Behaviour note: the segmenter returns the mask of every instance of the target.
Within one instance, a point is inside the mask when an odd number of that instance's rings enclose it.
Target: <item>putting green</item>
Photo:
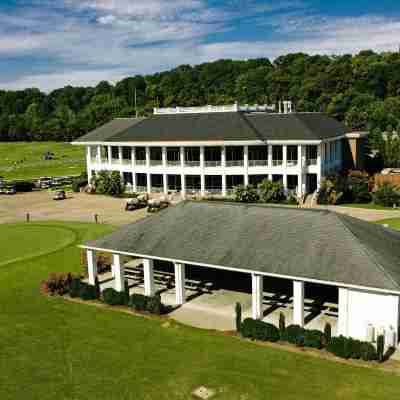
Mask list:
[[[27,224],[23,225],[2,225],[0,228],[0,252],[1,256],[0,267],[18,261],[48,254],[61,249],[72,244],[76,241],[76,233],[72,230],[63,227],[35,224]]]

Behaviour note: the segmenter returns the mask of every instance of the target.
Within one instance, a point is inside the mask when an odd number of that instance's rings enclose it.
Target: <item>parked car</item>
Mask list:
[[[11,195],[13,195],[17,193],[15,187],[13,186],[7,186],[0,188],[0,194]]]
[[[62,200],[66,199],[66,194],[64,190],[59,190],[61,191],[56,191],[53,196],[53,200]]]
[[[132,211],[143,208],[147,207],[148,203],[147,195],[140,195],[139,197],[133,198],[128,199],[125,206],[125,211]]]
[[[167,199],[163,198],[159,199],[153,199],[148,201],[148,209],[147,207],[148,212],[157,212],[169,206],[169,202]]]

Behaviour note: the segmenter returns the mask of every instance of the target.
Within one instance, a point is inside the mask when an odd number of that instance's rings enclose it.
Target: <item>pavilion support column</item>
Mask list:
[[[153,296],[155,292],[154,277],[154,261],[151,259],[143,259],[144,275],[144,292],[145,296]]]
[[[164,173],[163,176],[163,189],[164,195],[168,195],[168,178],[167,174]]]
[[[338,315],[338,335],[348,336],[348,302],[349,304],[348,295],[348,289],[344,288],[339,288]]]
[[[263,317],[262,302],[263,304],[263,276],[255,274],[252,274],[252,318],[255,319],[262,319]]]
[[[175,272],[175,285],[176,301],[176,305],[180,305],[184,304],[186,300],[185,287],[185,264],[180,263],[176,263],[174,264]]]
[[[249,162],[249,148],[247,145],[243,147],[243,158],[244,174],[244,178],[245,186],[247,186],[249,181],[249,175],[248,170]]]
[[[121,258],[119,254],[113,254],[114,277],[114,281],[115,287],[114,285],[115,290],[119,292],[123,292],[125,289],[125,280],[124,267],[121,263]]]
[[[227,188],[226,181],[227,183],[227,178],[225,174],[223,174],[222,177],[222,196],[224,196],[224,198],[227,194]]]
[[[147,173],[147,193],[151,194],[149,193],[151,193],[151,187],[152,189],[151,182],[151,174],[149,173]]]
[[[186,187],[185,176],[183,172],[181,175],[181,196],[184,200],[186,196]]]
[[[97,263],[95,253],[93,250],[87,250],[87,257],[88,277],[88,281],[90,285],[95,285],[97,274]]]
[[[304,282],[298,281],[293,281],[293,323],[302,327],[304,326]]]

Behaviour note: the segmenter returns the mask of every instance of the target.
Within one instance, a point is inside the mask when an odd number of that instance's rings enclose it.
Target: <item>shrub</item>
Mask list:
[[[80,288],[79,295],[81,299],[85,301],[98,299],[97,298],[97,293],[96,286],[83,283],[81,283]]]
[[[325,339],[327,344],[329,344],[331,340],[332,335],[331,331],[332,332],[331,324],[330,323],[326,323],[324,329],[324,333]]]
[[[400,194],[397,187],[391,184],[386,182],[378,186],[376,190],[373,195],[373,199],[375,204],[387,207],[391,207],[395,204],[400,204]]]
[[[131,306],[134,310],[139,311],[146,311],[147,297],[141,294],[134,294],[130,296],[129,301],[129,306]]]
[[[324,347],[325,341],[324,335],[321,331],[317,330],[305,330],[304,333],[304,346],[318,349],[322,349]]]
[[[148,311],[150,313],[158,315],[161,315],[162,311],[162,305],[161,298],[160,294],[156,294],[153,296],[148,298],[146,304],[146,311]]]
[[[107,304],[112,306],[117,305],[124,305],[125,303],[125,293],[123,292],[119,292],[112,288],[108,288],[104,290],[103,290],[102,294],[103,302]]]
[[[72,298],[76,298],[80,296],[81,280],[79,277],[76,277],[71,279],[70,288],[69,293]]]
[[[100,194],[104,194],[114,196],[119,196],[123,193],[125,189],[121,179],[121,177],[118,171],[99,171],[93,179],[96,190],[96,193]]]
[[[304,343],[304,328],[298,325],[289,325],[286,329],[283,335],[282,339],[287,341],[290,343],[295,344],[301,347]]]
[[[235,311],[236,319],[235,317],[236,325],[236,330],[239,334],[240,333],[242,321],[242,308],[240,303],[238,301],[235,306]]]
[[[378,358],[377,353],[375,348],[371,343],[367,342],[362,342],[360,346],[361,359],[365,361],[372,361],[377,359]]]
[[[242,335],[245,337],[265,341],[276,342],[280,339],[279,331],[274,325],[258,320],[250,319],[252,318],[248,318],[243,321],[241,328]]]
[[[261,201],[267,203],[277,203],[285,201],[284,185],[280,182],[275,182],[265,179],[257,186],[259,195]]]
[[[254,203],[258,201],[259,200],[259,196],[255,188],[251,185],[245,186],[241,185],[234,187],[233,197],[236,202],[250,203]]]
[[[339,357],[348,359],[349,358],[359,359],[360,358],[366,361],[377,360],[377,353],[374,346],[368,342],[362,342],[358,340],[351,338],[347,338],[343,336],[337,337],[332,337],[330,342],[327,347],[327,350],[332,353]]]
[[[69,292],[70,286],[72,279],[72,275],[69,273],[50,273],[48,279],[44,281],[42,281],[41,286],[41,291],[43,294],[58,295],[63,295]]]
[[[377,356],[379,361],[382,362],[384,359],[384,346],[385,342],[384,337],[382,334],[377,337]]]
[[[283,334],[284,336],[285,328],[285,317],[283,313],[281,312],[279,316],[279,329],[281,337]]]
[[[80,176],[73,178],[72,183],[72,190],[75,192],[80,192],[80,189],[83,187],[87,186],[88,182],[88,178],[86,173],[82,173]]]

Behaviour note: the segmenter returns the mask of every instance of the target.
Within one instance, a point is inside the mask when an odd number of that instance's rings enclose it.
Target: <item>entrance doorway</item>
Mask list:
[[[307,174],[306,177],[306,189],[307,193],[313,193],[317,190],[318,186],[317,174]]]

